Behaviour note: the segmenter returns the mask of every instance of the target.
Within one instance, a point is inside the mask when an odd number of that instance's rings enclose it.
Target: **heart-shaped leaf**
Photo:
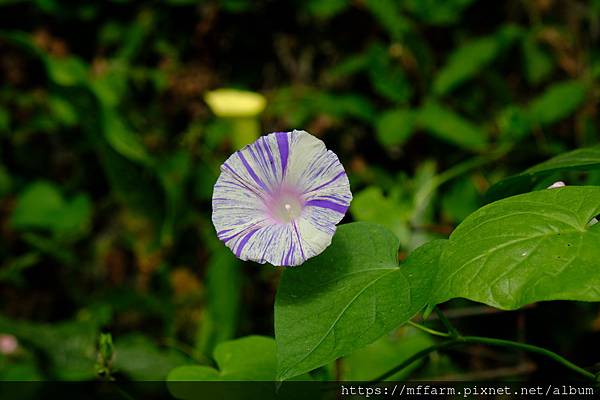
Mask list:
[[[177,367],[168,374],[168,381],[273,381],[275,377],[276,367],[275,342],[272,338],[257,336],[250,336],[221,343],[215,347],[214,359],[219,369],[200,365]]]
[[[321,255],[307,262],[303,266],[286,270],[283,274],[277,295],[275,309],[275,324],[278,365],[278,379],[284,380],[315,369],[370,343],[411,318],[427,303],[438,258],[446,241],[433,241],[418,249],[399,267],[397,258],[398,240],[393,233],[381,226],[371,223],[359,222],[340,226],[330,247]]]
[[[600,301],[600,270],[598,262],[600,258],[600,224],[593,224],[593,218],[600,213],[600,187],[579,187],[574,186],[538,191],[507,198],[485,206],[469,216],[452,234],[443,252],[434,288],[435,304],[457,297],[462,297],[503,309],[515,309],[533,302],[548,300]]]
[[[572,170],[576,171],[598,169],[600,168],[600,146],[593,146],[593,147],[578,149],[570,152],[564,153],[532,167],[522,173],[505,179],[498,182],[489,189],[486,195],[489,199],[494,200],[528,191],[548,175],[562,171],[568,171]]]
[[[274,382],[276,373],[276,347],[275,342],[271,337],[255,336],[250,336],[221,343],[215,347],[214,356],[218,369],[207,366],[196,365],[177,367],[168,374],[167,385],[170,392],[175,398],[188,400],[202,398],[219,399],[232,398],[264,400],[285,398],[290,399],[316,398],[320,394],[317,386],[301,387],[303,391],[298,391],[298,385],[286,382],[282,385],[278,385]],[[224,381],[221,385],[214,383],[209,386],[198,382],[207,382]],[[298,380],[310,380],[309,376],[301,376]],[[254,381],[251,385],[246,381]]]

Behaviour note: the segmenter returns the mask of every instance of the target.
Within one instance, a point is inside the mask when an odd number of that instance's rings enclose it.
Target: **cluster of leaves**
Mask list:
[[[587,226],[600,204],[597,188],[577,187],[511,196],[480,209],[486,202],[543,188],[561,177],[570,184],[599,185],[597,103],[600,60],[594,27],[600,17],[600,5],[596,0],[571,6],[557,2],[457,0],[256,2],[248,0],[173,0],[155,3],[112,1],[74,4],[60,0],[0,1],[0,332],[18,339],[18,351],[0,355],[0,379],[93,379],[99,372],[120,379],[174,379],[309,379],[371,379],[431,343],[430,337],[406,328],[396,329],[424,308],[459,296],[506,310],[548,299],[597,300],[598,277],[594,273],[594,245],[598,240],[598,226]],[[251,141],[259,120],[238,120],[213,114],[203,99],[206,91],[221,87],[237,87],[262,93],[268,101],[260,122],[266,132],[302,128],[323,138],[347,167],[355,197],[348,218],[326,253],[296,270],[283,272],[274,315],[273,302],[281,270],[241,264],[216,240],[210,221],[210,198],[220,163],[234,150]],[[459,366],[445,359],[418,371],[426,375],[461,371]],[[108,357],[98,344],[101,332],[110,332],[115,344]],[[344,355],[344,372],[335,371],[330,362]],[[557,155],[549,161],[508,179],[501,179]],[[569,344],[591,328],[570,331]],[[583,308],[586,321],[595,317],[596,309]]]

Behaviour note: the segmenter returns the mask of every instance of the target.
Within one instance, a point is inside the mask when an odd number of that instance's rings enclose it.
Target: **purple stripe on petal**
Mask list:
[[[345,214],[348,208],[348,206],[336,203],[332,201],[328,200],[310,200],[304,204],[306,205],[304,206],[311,206],[330,209],[340,213]]]
[[[328,195],[325,195],[320,197],[320,198],[333,200],[335,201],[339,201],[344,202],[344,199],[340,198],[340,197]]]
[[[242,231],[239,232],[227,238],[221,238],[224,244],[228,243],[231,240],[235,238],[240,235],[240,234],[244,232]]]
[[[256,147],[256,151],[253,150],[253,146],[249,146],[248,149],[253,158],[259,166],[259,167],[262,171],[265,177],[268,177],[267,162],[264,156],[264,154],[258,143],[257,143]]]
[[[263,260],[267,259],[265,257],[267,253],[271,248],[271,244],[273,240],[273,236],[274,236],[272,232],[271,231],[271,235],[267,244],[261,256],[262,261]]]
[[[262,141],[262,146],[264,147],[265,151],[269,158],[269,163],[270,163],[274,178],[276,175],[276,169],[275,164],[271,150],[270,145],[267,140],[263,137],[261,143]]]
[[[340,173],[333,178],[327,182],[317,187],[312,189],[307,192],[304,194],[316,191],[334,182],[341,177],[346,175],[345,171],[341,171]]]
[[[289,152],[288,132],[277,132],[276,135],[277,142],[281,160],[282,176],[285,176],[285,174],[287,167]]]
[[[223,163],[223,167],[227,169],[233,176],[238,183],[238,184],[247,189],[256,195],[257,197],[262,198],[262,197],[257,191],[245,184],[243,178],[238,175],[229,165]]]
[[[239,244],[235,253],[238,258],[239,258],[244,247],[248,241],[260,228],[257,228],[247,233],[241,240]]]
[[[227,238],[219,238],[225,243],[226,243],[232,239],[233,239],[243,233],[248,232],[249,229],[255,227],[255,226],[259,226],[260,227],[256,228],[252,230],[254,231],[258,230],[263,227],[263,225],[262,225],[265,221],[265,219],[259,221],[252,224],[231,236]],[[233,230],[234,229],[230,229],[229,231]]]
[[[291,255],[293,254],[294,248],[295,247],[293,242],[292,242],[289,249],[288,250],[285,260],[285,265],[290,265],[291,259]]]
[[[239,157],[243,164],[246,169],[251,176],[257,184],[267,192],[269,192],[268,188],[266,186],[262,181],[256,174],[247,161],[242,153],[243,152],[238,152]]]
[[[306,259],[302,246],[302,242],[298,230],[296,223],[297,222],[293,222],[293,226],[295,231],[299,246],[301,254],[303,259]]]

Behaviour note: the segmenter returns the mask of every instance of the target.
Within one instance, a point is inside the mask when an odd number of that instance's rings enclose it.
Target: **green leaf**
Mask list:
[[[373,106],[368,99],[362,96],[354,94],[332,94],[325,92],[317,92],[313,98],[306,100],[312,104],[313,112],[330,114],[331,116],[342,119],[348,117],[352,117],[369,122],[373,120],[375,113]]]
[[[152,164],[152,160],[146,149],[139,138],[127,127],[125,123],[116,112],[106,108],[103,114],[103,131],[106,140],[114,150],[126,158],[147,165]]]
[[[330,82],[337,82],[356,74],[368,68],[369,64],[369,58],[367,54],[361,53],[352,55],[330,67],[325,73],[325,79]]]
[[[350,2],[347,0],[331,0],[327,1],[315,0],[310,0],[304,5],[310,13],[319,18],[328,19],[333,17],[342,12],[349,6]]]
[[[95,377],[95,346],[100,322],[95,320],[54,322],[50,324],[36,323],[12,320],[0,315],[0,332],[9,332],[17,337],[23,346],[30,349],[35,348],[45,354],[51,366],[51,378],[61,380],[89,380]]]
[[[276,347],[275,342],[272,338],[260,336],[250,336],[222,343],[215,348],[214,359],[219,369],[200,365],[192,366],[183,366],[175,369],[169,373],[167,381],[273,381],[276,373]]]
[[[402,145],[412,135],[416,120],[416,116],[415,112],[407,109],[401,109],[399,110],[392,110],[384,112],[377,121],[376,126],[376,132],[380,143],[385,146],[393,146]]]
[[[380,224],[392,231],[398,238],[404,247],[410,242],[410,230],[408,222],[411,214],[411,207],[402,204],[392,198],[386,197],[383,193],[381,188],[376,186],[371,186],[355,194],[350,209],[353,217],[358,221],[370,222]]]
[[[454,23],[458,21],[464,9],[470,5],[474,0],[406,0],[402,3],[407,9],[417,17],[427,23],[435,25],[446,25]]]
[[[187,182],[191,174],[191,167],[192,161],[189,153],[182,151],[175,151],[160,159],[157,165],[156,170],[163,187],[165,195],[165,216],[162,229],[162,242],[168,245],[172,244],[174,240],[175,228],[182,215],[187,208],[186,197]]]
[[[388,33],[393,40],[400,40],[411,30],[411,21],[402,15],[399,3],[393,0],[366,0],[364,3],[369,12],[371,13],[378,22]]]
[[[298,88],[284,88],[277,91],[274,99],[270,102],[266,111],[270,114],[286,118],[290,125],[302,125],[307,123],[310,119],[323,114],[339,119],[355,118],[361,120],[372,122],[375,116],[375,111],[373,106],[369,100],[362,96],[350,93],[346,94],[333,94],[328,92],[315,90],[310,88],[302,87]]]
[[[104,171],[112,190],[112,194],[129,207],[135,213],[144,215],[150,218],[156,226],[162,225],[165,219],[167,212],[167,200],[160,177],[157,174],[155,170],[134,162],[118,153],[111,147],[104,143],[100,149],[101,160]]]
[[[320,398],[320,386],[302,386],[302,390],[298,391],[299,386],[285,382],[278,384],[274,383],[276,370],[276,347],[275,342],[272,338],[260,336],[250,336],[239,339],[222,343],[215,348],[214,356],[218,369],[207,366],[197,365],[180,366],[169,373],[167,380],[167,385],[170,392],[176,398],[193,400],[198,399],[198,386],[192,382],[207,381],[223,381],[231,383],[220,385],[205,385],[200,397],[210,399],[237,399],[260,400]],[[236,385],[235,382],[254,381],[253,385]],[[299,376],[299,380],[310,380],[309,376]]]
[[[206,308],[203,316],[202,325],[197,338],[199,350],[205,354],[210,354],[215,346],[220,343],[233,338],[236,332],[238,321],[240,305],[241,277],[240,263],[228,249],[220,245],[209,262],[206,278],[207,293]]]
[[[536,85],[547,79],[554,69],[554,64],[551,56],[536,43],[535,35],[529,34],[522,42],[522,50],[525,74],[525,76],[530,84]]]
[[[344,380],[353,381],[368,381],[374,379],[398,365],[416,353],[434,344],[435,343],[431,336],[413,328],[407,327],[379,339],[371,344],[356,351],[344,358],[343,365]],[[417,368],[422,364],[416,362],[387,379],[396,381],[405,379]]]
[[[330,247],[319,256],[310,260],[300,267],[284,271],[276,298],[275,311],[275,327],[278,355],[278,380],[285,380],[317,368],[366,345],[413,317],[427,302],[435,269],[444,241],[433,241],[415,251],[401,267],[397,263],[398,240],[393,233],[376,224],[358,222],[340,226]]]
[[[388,49],[382,43],[375,43],[368,49],[369,60],[369,64],[368,68],[369,78],[374,89],[378,94],[387,99],[396,103],[406,103],[410,98],[412,94],[412,88],[403,70],[397,60],[391,60]]]
[[[458,296],[503,309],[516,309],[530,303],[549,300],[600,301],[600,271],[597,266],[600,255],[600,224],[589,225],[591,220],[600,213],[600,187],[580,187],[573,186],[556,189],[546,189],[501,200],[483,207],[470,216],[453,232],[443,253],[434,288],[434,303],[440,303]]]
[[[547,89],[542,95],[531,102],[529,106],[529,112],[535,122],[544,125],[548,125],[570,116],[581,104],[585,98],[589,86],[581,81],[574,80],[554,84]]]
[[[92,210],[91,202],[88,196],[84,194],[79,194],[69,201],[65,200],[57,187],[52,183],[40,181],[30,184],[20,195],[11,217],[11,225],[18,230],[41,229],[48,230],[56,234],[75,235],[83,233],[89,228]]]
[[[46,64],[49,78],[56,84],[66,86],[73,86],[84,83],[88,81],[88,69],[85,63],[77,58],[73,57],[61,58],[47,57]]]
[[[1,107],[0,108],[0,133],[7,132],[9,131],[11,122],[11,117],[9,113],[5,108]]]
[[[11,191],[13,186],[13,179],[9,172],[5,167],[4,165],[0,164],[0,199],[12,192]]]
[[[433,89],[436,94],[443,95],[449,92],[465,81],[472,78],[490,63],[495,58],[498,53],[499,45],[497,37],[493,36],[489,36],[472,40],[457,48],[450,56],[445,66],[439,72],[433,84]]]
[[[17,229],[25,229],[29,227],[48,227],[54,224],[55,214],[60,212],[64,206],[64,201],[60,192],[54,184],[47,182],[37,182],[29,185],[20,195],[12,215],[11,221],[13,226]]]
[[[480,207],[481,203],[481,196],[473,182],[468,176],[457,180],[451,186],[448,192],[443,196],[441,204],[442,212],[445,217],[451,221],[458,222],[463,220]]]
[[[475,151],[483,149],[486,144],[486,134],[478,127],[454,112],[436,103],[429,102],[422,107],[418,115],[418,123],[422,128],[441,139],[454,144],[463,148]]]
[[[152,341],[147,337],[137,334],[133,334],[116,339],[114,346],[115,350],[114,369],[124,373],[134,380],[164,380],[172,369],[190,362],[189,358],[177,351],[172,349],[161,349]]]
[[[511,105],[501,111],[497,118],[497,123],[500,130],[502,140],[508,142],[521,140],[531,132],[532,124],[530,115],[524,110],[522,108]]]
[[[594,146],[592,147],[579,149],[559,155],[546,161],[536,165],[528,169],[522,173],[505,179],[498,182],[489,189],[486,195],[490,200],[495,200],[504,197],[525,192],[529,190],[548,176],[552,174],[567,171],[587,171],[600,169],[600,146]]]
[[[75,125],[78,121],[78,117],[76,109],[73,106],[67,99],[61,96],[51,96],[48,100],[48,104],[54,117],[58,120],[63,124],[69,127]]]

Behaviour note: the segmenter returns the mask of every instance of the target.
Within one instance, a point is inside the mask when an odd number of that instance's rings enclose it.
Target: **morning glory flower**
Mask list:
[[[295,266],[320,253],[330,244],[338,223],[344,216],[352,199],[348,178],[337,156],[325,147],[324,142],[304,131],[295,130],[291,132],[277,132],[264,136],[230,156],[221,167],[221,173],[215,185],[212,199],[213,211],[212,219],[218,236],[240,259],[272,264],[276,266]]]

